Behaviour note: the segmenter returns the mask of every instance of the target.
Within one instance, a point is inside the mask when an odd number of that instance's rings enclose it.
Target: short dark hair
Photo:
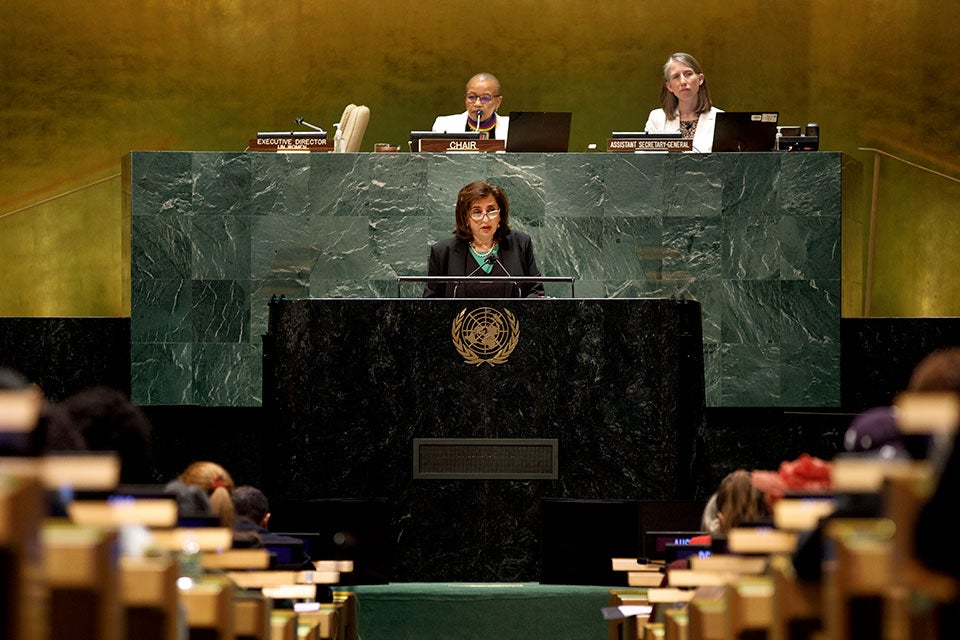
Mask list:
[[[236,513],[238,516],[247,518],[259,524],[269,511],[269,503],[265,494],[255,487],[247,485],[243,485],[234,489],[232,496]]]
[[[468,217],[470,206],[474,201],[489,196],[493,196],[500,210],[499,219],[499,225],[495,233],[495,239],[499,240],[510,231],[509,222],[509,203],[506,195],[500,187],[485,181],[476,181],[468,184],[461,189],[458,194],[455,213],[456,225],[453,233],[459,238],[468,242],[472,240],[472,232],[468,222]]]

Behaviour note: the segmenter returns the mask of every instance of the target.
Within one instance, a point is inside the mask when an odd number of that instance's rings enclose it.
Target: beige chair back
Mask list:
[[[366,128],[369,121],[370,111],[366,105],[356,105],[351,103],[346,106],[338,124],[337,141],[335,141],[335,151],[344,152],[359,152]]]

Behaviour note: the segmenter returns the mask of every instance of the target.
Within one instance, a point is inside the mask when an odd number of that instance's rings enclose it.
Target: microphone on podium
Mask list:
[[[299,117],[294,120],[298,124],[307,126],[321,133],[327,133],[323,129],[305,121],[303,117]]]
[[[480,125],[482,121],[483,113],[482,108],[478,108],[476,114],[476,130],[479,135],[480,133]]]
[[[512,277],[508,270],[506,268],[497,255],[494,255],[495,263],[504,271],[508,277]],[[522,297],[522,291],[518,282],[513,281],[512,284],[517,287],[518,297]]]
[[[495,254],[489,254],[484,260],[483,264],[478,265],[475,269],[468,274],[465,278],[471,277],[475,275],[487,265],[491,265],[495,262],[499,262]],[[457,290],[461,283],[461,281],[457,281],[454,288],[452,297],[456,297]]]

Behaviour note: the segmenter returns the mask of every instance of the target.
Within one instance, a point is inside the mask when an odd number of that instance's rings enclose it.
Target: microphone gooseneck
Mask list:
[[[477,274],[485,265],[492,264],[496,259],[495,255],[491,254],[485,258],[484,263],[479,265],[464,278],[469,278]],[[457,281],[454,287],[453,294],[454,295],[450,296],[455,298],[458,289],[462,281]]]
[[[504,272],[508,277],[512,277],[512,274],[507,270],[505,266],[500,260],[498,255],[495,254],[490,257],[493,257],[495,262]],[[522,290],[519,283],[515,282],[510,283],[517,287],[518,297],[522,297]]]
[[[294,119],[297,124],[304,125],[313,129],[321,133],[327,133],[323,129],[310,123],[305,121],[303,117],[298,117]]]

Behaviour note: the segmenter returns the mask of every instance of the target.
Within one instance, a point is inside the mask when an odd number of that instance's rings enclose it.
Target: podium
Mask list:
[[[264,460],[269,495],[284,502],[330,498],[381,498],[387,500],[388,539],[394,541],[391,581],[536,581],[539,575],[541,500],[547,498],[634,500],[692,498],[691,471],[696,433],[703,421],[704,393],[700,303],[665,299],[312,299],[272,301],[263,346],[263,401],[272,445]],[[544,453],[544,447],[556,447],[556,468],[535,480],[524,475],[523,450]],[[425,459],[443,467],[439,475],[422,468]],[[462,330],[474,331],[475,342],[463,338]],[[493,352],[479,353],[487,341]]]

